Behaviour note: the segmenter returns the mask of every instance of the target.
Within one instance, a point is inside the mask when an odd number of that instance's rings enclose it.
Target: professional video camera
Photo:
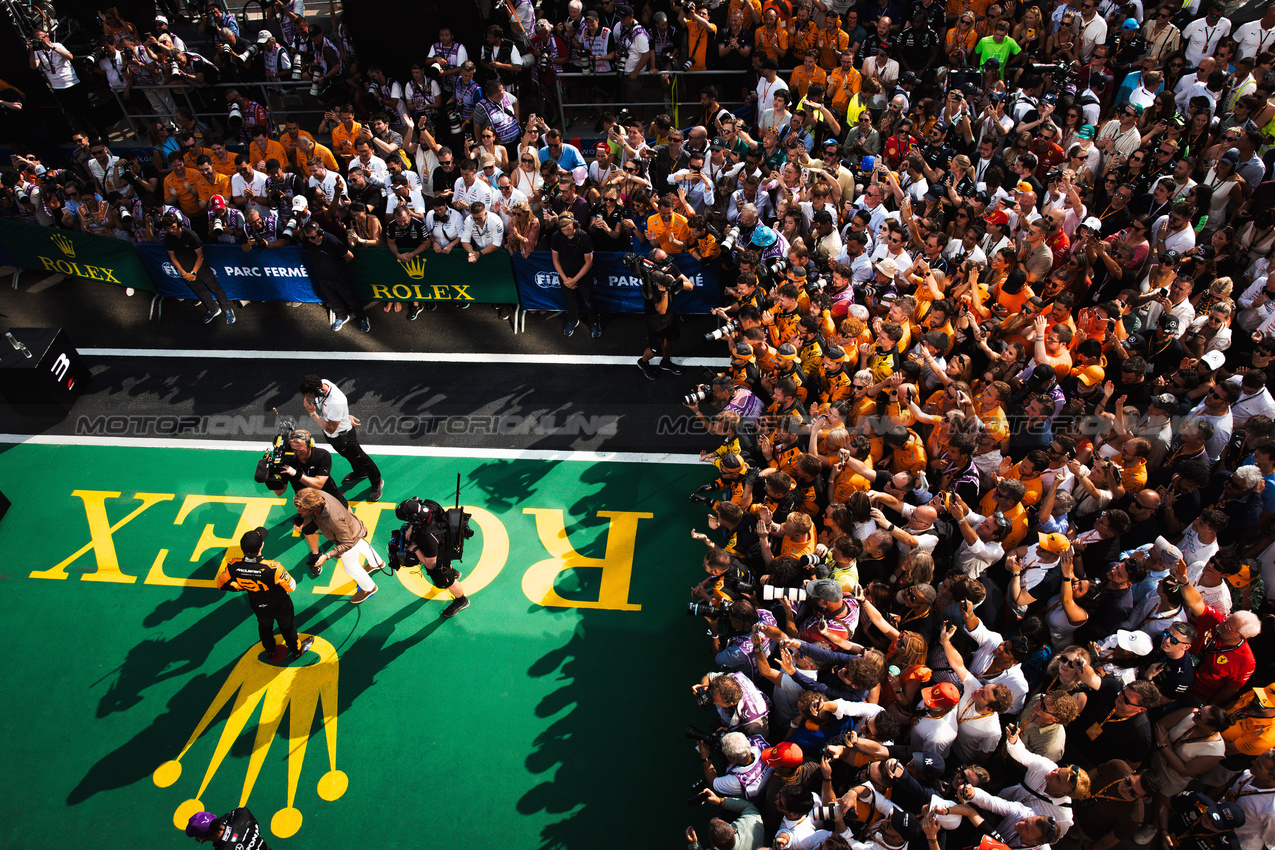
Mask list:
[[[453,561],[463,561],[464,542],[475,534],[470,525],[471,515],[460,508],[460,476],[458,472],[455,508],[445,510],[439,503],[414,497],[399,504],[396,509],[396,517],[405,524],[392,534],[388,550],[388,564],[395,572],[403,566],[413,566],[420,562],[406,545],[406,533],[411,528],[413,538],[418,539],[425,534],[432,534],[438,542],[440,563],[449,564]]]
[[[254,479],[258,483],[263,483],[275,490],[282,489],[286,482],[282,472],[283,466],[293,466],[296,462],[296,453],[289,446],[294,428],[294,422],[289,418],[280,417],[276,408],[277,432],[271,447],[258,461]]]
[[[623,265],[640,279],[643,298],[650,301],[656,297],[657,292],[667,292],[676,286],[679,273],[670,259],[660,263],[633,253],[627,253],[622,258]]]

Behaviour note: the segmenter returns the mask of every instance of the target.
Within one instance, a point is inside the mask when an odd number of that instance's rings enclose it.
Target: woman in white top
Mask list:
[[[1241,177],[1235,169],[1236,159],[1229,151],[1208,172],[1202,184],[1212,190],[1212,198],[1209,206],[1207,223],[1205,229],[1211,232],[1219,227],[1226,221],[1228,210],[1234,204],[1238,206],[1243,200],[1241,185]]]
[[[539,201],[543,184],[543,178],[539,170],[539,158],[532,150],[525,148],[519,153],[520,160],[516,168],[508,171],[514,189],[522,192],[529,200],[534,210],[539,213]]]
[[[478,145],[474,148],[473,159],[481,161],[483,153],[490,154],[495,160],[497,169],[501,172],[508,172],[510,169],[508,153],[505,146],[498,144],[493,130],[488,126],[481,129]]]
[[[1221,733],[1232,725],[1232,719],[1223,708],[1211,705],[1197,709],[1186,707],[1165,716],[1154,724],[1155,746],[1151,758],[1151,768],[1160,781],[1160,790],[1155,797],[1162,817],[1168,817],[1162,806],[1169,798],[1183,791],[1194,777],[1200,776],[1220,763],[1226,754],[1226,745]]]

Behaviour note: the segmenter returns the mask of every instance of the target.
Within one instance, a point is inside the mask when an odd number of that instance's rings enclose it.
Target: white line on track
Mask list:
[[[501,460],[522,460],[599,463],[608,462],[691,465],[700,464],[697,455],[662,453],[569,451],[466,448],[418,446],[368,445],[363,447],[372,455],[444,458],[467,458]],[[262,452],[266,442],[257,441],[144,438],[122,438],[79,436],[8,434],[0,433],[0,443],[17,444],[125,448],[193,449]]]
[[[478,363],[519,365],[612,366],[634,366],[637,356],[550,354],[510,354],[488,353],[342,351],[321,350],[313,351],[149,349],[108,348],[84,348],[78,350],[82,356],[192,359],[279,360],[323,360],[401,362]],[[683,366],[720,368],[728,365],[728,358],[690,357],[680,361]]]

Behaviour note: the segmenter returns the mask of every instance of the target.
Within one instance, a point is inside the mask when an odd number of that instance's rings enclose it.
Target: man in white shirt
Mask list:
[[[1232,377],[1228,382],[1240,385],[1241,391],[1239,398],[1231,405],[1233,423],[1236,428],[1242,428],[1249,419],[1256,415],[1275,417],[1275,401],[1266,385],[1266,373],[1258,369],[1250,369]]]
[[[957,738],[953,753],[961,764],[985,761],[999,744],[1002,732],[999,713],[1009,711],[1012,699],[1009,689],[1004,684],[982,685],[965,667],[960,652],[953,647],[950,641],[958,628],[954,625],[943,627],[938,639],[952,670],[962,681],[963,692],[956,710],[958,727]]]
[[[481,203],[486,207],[490,207],[492,200],[492,190],[489,184],[477,178],[477,170],[476,163],[471,160],[466,160],[461,163],[461,177],[457,178],[453,187],[452,206],[463,214],[467,214],[471,205],[476,202]]]
[[[268,204],[266,175],[253,169],[248,156],[244,154],[240,154],[235,157],[236,172],[231,179],[231,187],[232,203],[246,213],[250,209],[256,209],[262,217],[272,214],[273,210]]]
[[[1118,105],[1115,117],[1107,121],[1101,129],[1095,144],[1103,153],[1104,157],[1109,158],[1114,152],[1126,158],[1139,148],[1141,141],[1141,136],[1137,128],[1137,122],[1143,111],[1140,106],[1128,103]]]
[[[1239,775],[1232,784],[1226,794],[1228,799],[1233,799],[1245,813],[1245,823],[1235,833],[1240,843],[1241,850],[1255,850],[1275,846],[1275,749],[1257,756],[1253,761],[1250,768]],[[1275,705],[1275,696],[1269,688],[1255,688],[1257,702],[1263,709]]]
[[[492,253],[503,246],[504,228],[499,216],[488,214],[485,205],[480,202],[474,202],[470,207],[470,216],[467,220],[461,238],[462,246],[469,256],[469,262],[477,262],[480,256]]]
[[[1191,205],[1185,201],[1176,203],[1168,214],[1160,217],[1153,224],[1151,238],[1154,254],[1158,256],[1169,250],[1177,251],[1183,257],[1195,247],[1196,233],[1191,226],[1190,217]]]
[[[337,453],[351,463],[352,471],[344,477],[341,483],[342,488],[350,486],[367,477],[373,488],[367,500],[373,502],[379,500],[383,492],[384,482],[378,467],[360,446],[355,427],[357,420],[351,417],[347,397],[335,384],[313,373],[304,377],[300,386],[306,411],[321,428],[325,438]],[[312,568],[311,575],[317,575]]]
[[[41,71],[59,103],[66,111],[70,118],[93,138],[105,138],[106,134],[97,125],[91,105],[72,63],[73,54],[60,43],[50,41],[47,31],[36,29],[30,40],[28,50],[28,64],[31,69]]]
[[[774,95],[778,92],[789,92],[788,85],[778,76],[778,63],[768,56],[760,60],[761,70],[761,76],[756,88],[757,102],[756,106],[757,122],[758,126],[764,126],[763,119],[765,113],[774,108]]]
[[[1080,54],[1081,61],[1087,63],[1090,59],[1094,50],[1097,45],[1106,43],[1108,29],[1106,20],[1097,12],[1098,0],[1082,0],[1079,24]]]
[[[324,162],[320,157],[314,156],[309,163],[311,174],[308,185],[312,189],[319,189],[329,203],[338,197],[348,197],[345,181],[337,173],[328,171]]]
[[[1181,37],[1186,42],[1184,51],[1187,62],[1192,66],[1198,66],[1205,57],[1211,57],[1220,41],[1231,33],[1232,22],[1223,16],[1225,5],[1217,0],[1212,0],[1206,16],[1193,21],[1182,30]]]
[[[425,227],[431,234],[434,253],[449,253],[459,245],[464,231],[465,217],[458,211],[449,207],[444,196],[435,196],[432,211],[425,216]]]
[[[499,215],[505,231],[509,229],[513,205],[519,201],[527,202],[528,198],[524,193],[513,187],[509,174],[501,174],[497,179],[496,191],[493,195],[493,204],[492,209]]]
[[[364,169],[370,182],[380,186],[385,187],[389,185],[389,174],[385,162],[381,157],[374,155],[371,142],[364,136],[355,141],[354,147],[356,152],[356,158],[350,161],[349,167],[359,166]]]
[[[1026,775],[1022,783],[1003,789],[1000,795],[1004,799],[1024,804],[1041,816],[1054,818],[1062,835],[1074,824],[1072,799],[1086,799],[1090,793],[1089,777],[1085,771],[1076,766],[1060,767],[1048,759],[1030,752],[1015,731],[1006,731],[1007,755],[1026,769]],[[1012,822],[1002,821],[1000,829],[1012,828]]]
[[[958,717],[956,710],[962,697],[956,686],[949,682],[941,682],[921,690],[926,712],[916,719],[911,734],[911,748],[947,758],[957,738],[958,732]]]
[[[1275,48],[1275,3],[1267,6],[1261,18],[1242,25],[1234,31],[1233,38],[1237,43],[1236,58],[1253,58],[1261,53]]]

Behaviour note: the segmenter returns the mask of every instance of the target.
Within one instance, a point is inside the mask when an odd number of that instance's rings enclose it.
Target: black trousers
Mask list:
[[[212,311],[219,305],[224,312],[231,309],[224,291],[211,268],[205,262],[195,276],[195,280],[187,281],[187,285],[198,297],[207,310]]]
[[[335,278],[325,277],[313,277],[312,281],[319,291],[320,295],[336,314],[339,319],[345,319],[351,316],[360,321],[366,317],[361,300],[357,296],[353,283],[346,277]]]
[[[277,644],[274,635],[274,625],[276,620],[287,647],[294,652],[299,651],[299,639],[295,624],[294,608],[290,598],[284,597],[281,601],[265,604],[259,607],[254,606],[254,612],[258,620],[260,641],[267,654],[273,652]]]
[[[353,472],[368,479],[374,488],[381,482],[381,474],[376,464],[366,453],[359,444],[356,429],[352,429],[339,435],[326,437],[328,442],[338,454],[349,462]]]
[[[562,287],[566,309],[568,323],[575,323],[579,318],[580,308],[583,307],[587,317],[587,321],[591,324],[597,321],[597,314],[593,304],[593,282],[592,275],[588,274],[577,282],[576,288]]]

